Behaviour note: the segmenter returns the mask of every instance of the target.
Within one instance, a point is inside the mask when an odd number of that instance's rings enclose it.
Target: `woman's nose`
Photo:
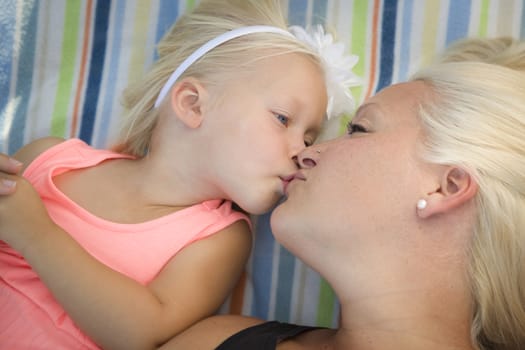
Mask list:
[[[321,149],[315,145],[307,147],[300,152],[294,159],[300,168],[310,168],[316,166],[320,158]]]

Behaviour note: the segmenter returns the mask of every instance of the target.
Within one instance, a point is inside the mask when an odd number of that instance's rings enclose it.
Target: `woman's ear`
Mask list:
[[[201,125],[203,118],[203,109],[202,107],[207,98],[207,91],[203,85],[197,79],[189,77],[190,78],[185,78],[178,82],[173,88],[170,95],[171,107],[177,118],[185,125],[190,128],[197,128]]]
[[[468,202],[474,197],[478,190],[478,185],[474,178],[467,171],[455,166],[451,166],[446,168],[441,176],[440,187],[432,193],[427,194],[427,198],[423,198],[427,204],[417,209],[419,217],[426,218],[438,214],[442,214],[459,207]]]

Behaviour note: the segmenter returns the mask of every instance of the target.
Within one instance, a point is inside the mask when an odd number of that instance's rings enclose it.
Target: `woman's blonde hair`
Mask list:
[[[417,73],[413,79],[422,80],[432,88],[435,97],[433,101],[423,102],[420,112],[424,130],[423,157],[430,162],[460,166],[470,172],[478,182],[479,190],[476,199],[477,213],[470,251],[469,270],[473,299],[472,332],[473,343],[480,349],[525,349],[525,43],[508,38],[466,40],[452,46],[446,53],[441,62]]]
[[[254,25],[268,25],[288,29],[281,0],[204,0],[192,11],[180,17],[158,45],[159,58],[143,79],[127,89],[124,94],[124,106],[128,111],[120,140],[113,150],[139,157],[147,153],[159,113],[157,108],[152,108],[161,89],[173,71],[192,53],[208,41],[227,31],[240,27]],[[249,64],[263,57],[288,53],[298,53],[303,54],[321,67],[320,59],[315,51],[295,38],[275,33],[253,33],[229,41],[211,50],[188,68],[179,79],[190,76],[197,78],[209,87],[219,86],[235,78],[245,69],[249,69]]]

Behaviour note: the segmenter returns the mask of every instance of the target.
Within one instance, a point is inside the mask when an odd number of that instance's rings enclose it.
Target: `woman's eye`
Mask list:
[[[276,117],[278,121],[284,125],[284,126],[288,126],[289,122],[289,118],[287,116],[280,114],[275,114]]]
[[[351,135],[355,133],[365,133],[368,131],[361,125],[357,124],[349,123],[347,127],[347,134],[350,135]]]

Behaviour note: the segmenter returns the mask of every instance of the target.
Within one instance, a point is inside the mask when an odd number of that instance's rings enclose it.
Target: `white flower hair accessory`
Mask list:
[[[318,25],[307,30],[299,26],[293,26],[289,27],[289,31],[299,40],[305,43],[311,47],[318,53],[322,60],[325,71],[328,99],[327,114],[327,118],[347,113],[353,113],[355,106],[355,102],[350,90],[351,87],[359,86],[363,83],[360,78],[352,72],[352,68],[356,65],[359,59],[357,55],[347,55],[344,43],[340,42],[335,42],[331,33],[325,33],[322,25]]]

